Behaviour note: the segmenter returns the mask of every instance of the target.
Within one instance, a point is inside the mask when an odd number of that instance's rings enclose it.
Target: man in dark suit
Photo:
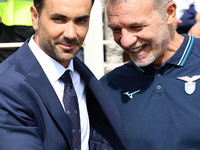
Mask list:
[[[0,150],[70,150],[75,149],[73,133],[77,131],[72,129],[72,122],[68,114],[72,113],[67,110],[63,99],[70,97],[70,95],[62,96],[66,85],[59,79],[68,69],[70,74],[77,97],[79,113],[80,132],[81,148],[76,148],[81,150],[94,149],[113,149],[123,149],[120,141],[123,139],[121,127],[121,122],[114,103],[105,90],[86,66],[79,60],[75,56],[78,50],[81,46],[88,30],[90,13],[93,2],[92,0],[34,0],[34,4],[31,8],[33,27],[35,30],[35,34],[25,42],[23,46],[0,65],[0,138]],[[91,139],[90,145],[89,138]]]

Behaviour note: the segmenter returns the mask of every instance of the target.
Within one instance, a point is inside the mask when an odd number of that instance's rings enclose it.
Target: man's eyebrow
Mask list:
[[[84,15],[86,16],[81,16],[77,18],[79,19],[86,19],[90,17],[89,15]]]
[[[55,17],[68,18],[67,16],[61,14],[55,13],[56,14],[52,14],[51,17]],[[90,17],[90,15],[83,15],[85,16],[81,16],[76,19],[86,19]]]
[[[56,13],[54,14],[52,14],[51,17],[57,17],[68,18],[66,16]]]
[[[145,25],[145,23],[141,23],[135,22],[128,25],[131,26],[141,26]],[[107,26],[112,29],[113,28],[117,28],[119,26],[111,25],[108,24]]]
[[[130,26],[134,26],[143,25],[145,23],[141,23],[135,22],[133,23],[131,23]]]

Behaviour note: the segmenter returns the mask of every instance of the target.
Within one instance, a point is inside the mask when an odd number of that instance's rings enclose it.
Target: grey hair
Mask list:
[[[174,0],[153,0],[153,3],[160,12],[160,13],[164,13],[166,5],[170,2]]]
[[[170,2],[174,0],[153,0],[153,3],[158,6],[162,6],[165,5]],[[108,3],[117,2],[125,2],[130,0],[101,0],[105,3],[110,2]],[[140,0],[131,0],[134,2],[138,2],[142,0]]]
[[[151,0],[153,5],[154,7],[155,5],[155,7],[159,12],[161,19],[164,15],[166,6],[168,3],[174,1],[172,0]],[[128,2],[128,1],[137,2],[135,3],[142,1],[140,0],[102,0],[105,4],[108,3],[113,3]]]

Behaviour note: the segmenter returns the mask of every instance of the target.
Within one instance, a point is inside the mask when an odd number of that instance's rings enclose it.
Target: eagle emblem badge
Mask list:
[[[176,78],[180,80],[186,81],[185,86],[185,92],[189,95],[193,94],[195,92],[196,88],[196,82],[193,81],[195,81],[199,79],[200,79],[200,75],[196,75],[192,77],[191,78],[187,76],[179,77]]]

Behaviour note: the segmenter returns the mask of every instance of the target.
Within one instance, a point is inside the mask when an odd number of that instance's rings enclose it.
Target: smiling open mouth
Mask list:
[[[136,48],[131,49],[130,51],[134,53],[138,53],[139,52],[146,47],[147,44],[144,45]]]

